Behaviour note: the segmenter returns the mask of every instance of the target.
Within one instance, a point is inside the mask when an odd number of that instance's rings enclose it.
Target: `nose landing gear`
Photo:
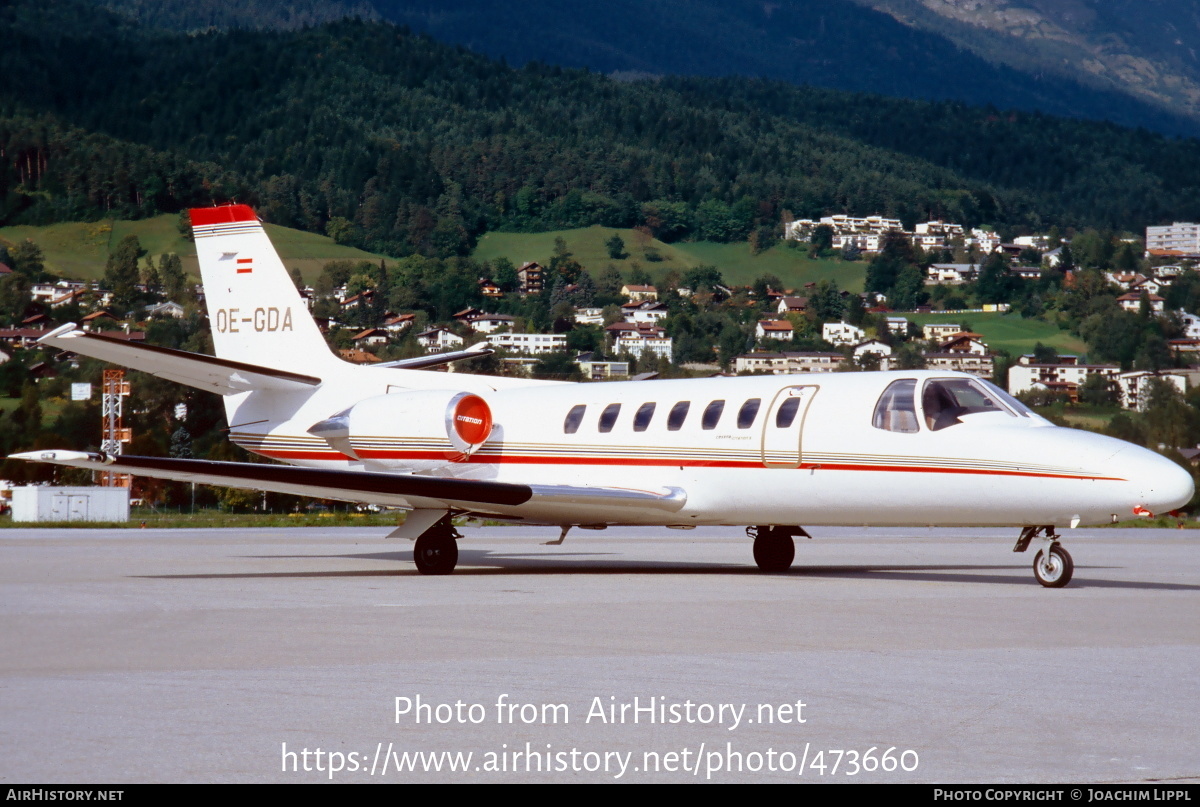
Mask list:
[[[1041,533],[1048,546],[1038,551],[1033,563],[1034,576],[1043,587],[1058,588],[1065,587],[1073,577],[1073,560],[1067,550],[1060,545],[1053,525],[1047,526],[1028,526],[1023,528],[1013,551],[1022,552],[1027,549],[1032,539]]]
[[[1048,551],[1040,550],[1035,557],[1033,564],[1033,569],[1035,577],[1042,586],[1050,588],[1065,587],[1073,576],[1073,561],[1069,553],[1057,543],[1053,543]]]

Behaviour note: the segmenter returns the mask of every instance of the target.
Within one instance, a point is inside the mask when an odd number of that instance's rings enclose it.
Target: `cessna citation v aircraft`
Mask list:
[[[223,395],[231,440],[250,451],[288,464],[258,464],[53,451],[18,454],[21,459],[186,481],[370,503],[409,510],[405,523],[391,535],[415,539],[415,566],[424,574],[450,574],[458,558],[453,516],[472,516],[562,527],[559,544],[571,527],[749,525],[755,562],[765,571],[783,572],[794,560],[794,538],[813,525],[945,526],[1011,526],[1020,530],[1015,552],[1040,541],[1033,574],[1044,587],[1066,586],[1073,573],[1072,557],[1059,544],[1058,526],[1099,523],[1181,507],[1194,494],[1191,476],[1171,461],[1140,447],[1095,434],[1056,427],[987,381],[955,372],[908,371],[580,384],[424,371],[420,368],[478,355],[485,347],[368,367],[345,363],[330,351],[254,213],[242,204],[190,211],[216,357],[120,341],[64,324],[39,341]]]

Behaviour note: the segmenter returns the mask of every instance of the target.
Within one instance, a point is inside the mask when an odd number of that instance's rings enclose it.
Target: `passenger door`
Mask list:
[[[819,388],[815,385],[797,385],[783,388],[773,398],[764,418],[761,445],[762,464],[768,468],[798,468],[802,460],[803,428],[808,409]]]

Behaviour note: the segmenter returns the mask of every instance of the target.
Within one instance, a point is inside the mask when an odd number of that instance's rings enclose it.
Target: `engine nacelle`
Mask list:
[[[369,398],[312,426],[308,432],[323,439],[334,449],[353,458],[363,460],[408,460],[463,461],[487,441],[493,429],[493,417],[487,402],[477,394],[447,390],[426,390],[402,392]]]
[[[469,454],[483,444],[490,437],[493,426],[492,414],[490,408],[484,399],[472,393],[462,392],[451,398],[446,407],[446,433],[452,444],[462,452]]]

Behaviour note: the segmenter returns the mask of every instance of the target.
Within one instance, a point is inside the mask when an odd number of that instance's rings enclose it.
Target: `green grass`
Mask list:
[[[377,262],[383,259],[393,262],[397,259],[338,244],[328,237],[300,230],[268,224],[264,226],[269,237],[288,269],[299,268],[306,282],[311,284],[316,280],[326,262],[334,260],[366,260]]]
[[[489,261],[505,256],[518,267],[527,262],[534,261],[546,266],[554,253],[555,238],[562,237],[576,260],[594,275],[611,262],[627,276],[635,261],[653,274],[659,275],[673,268],[682,272],[699,264],[680,253],[672,246],[630,229],[613,229],[596,225],[586,228],[538,233],[516,233],[490,232],[481,237],[472,256],[477,261]],[[627,258],[620,260],[610,259],[605,243],[616,232],[624,241]],[[647,247],[658,251],[664,260],[656,263],[647,260],[645,256]]]
[[[1014,313],[967,313],[963,314],[903,314],[911,321],[921,325],[940,322],[965,323],[974,331],[982,335],[985,343],[994,350],[1006,350],[1015,357],[1028,353],[1032,353],[1037,343],[1053,347],[1060,353],[1083,356],[1086,352],[1086,345],[1081,339],[1067,331],[1059,329],[1056,324],[1037,319],[1025,319]]]
[[[172,252],[181,256],[188,272],[199,278],[194,244],[182,236],[177,227],[178,217],[172,214],[136,221],[112,220],[97,222],[55,224],[41,227],[21,226],[0,228],[0,240],[10,245],[28,238],[42,248],[47,270],[65,277],[88,280],[102,278],[109,251],[128,235],[137,235],[143,249],[153,257]],[[299,268],[307,283],[314,282],[325,262],[340,259],[363,259],[377,261],[384,257],[335,243],[326,236],[268,224],[265,229],[288,269]]]
[[[58,397],[53,398],[43,398],[39,400],[42,412],[42,421],[43,427],[49,427],[58,417],[68,402],[65,398]],[[6,415],[10,415],[19,408],[21,402],[20,398],[0,397],[0,411]],[[99,422],[96,429],[99,430]]]
[[[804,250],[778,245],[758,255],[753,255],[747,242],[724,244],[705,242],[667,244],[634,230],[593,227],[531,234],[494,232],[486,234],[480,239],[472,257],[479,261],[489,261],[504,256],[518,266],[533,260],[546,266],[553,254],[555,237],[562,237],[576,260],[594,276],[611,263],[627,277],[636,262],[657,280],[672,269],[682,273],[701,265],[716,265],[728,284],[748,285],[763,274],[777,275],[787,288],[800,289],[804,283],[833,278],[842,289],[860,291],[865,277],[866,263],[831,260],[810,260]],[[609,257],[605,243],[616,232],[625,242],[626,259],[616,260]],[[654,263],[645,257],[647,248],[656,249],[663,260]]]
[[[1105,406],[1098,406],[1083,404],[1072,404],[1060,402],[1049,406],[1033,407],[1037,413],[1052,419],[1061,418],[1068,426],[1097,430],[1105,429],[1116,415],[1124,411],[1117,405]]]
[[[745,242],[724,244],[712,242],[695,242],[674,245],[677,250],[689,256],[699,264],[711,264],[720,268],[727,282],[738,285],[750,285],[759,277],[769,274],[778,276],[786,287],[800,291],[805,283],[832,279],[840,289],[855,292],[862,292],[866,271],[866,262],[849,262],[833,259],[809,259],[804,249],[793,248],[781,244],[757,255],[752,254],[749,244]]]
[[[0,238],[12,245],[26,239],[32,239],[44,252],[46,269],[62,276],[81,279],[94,279],[102,275],[109,251],[112,231],[112,221],[83,223],[64,223],[40,227],[22,226],[0,228]],[[194,255],[194,249],[189,251]]]

